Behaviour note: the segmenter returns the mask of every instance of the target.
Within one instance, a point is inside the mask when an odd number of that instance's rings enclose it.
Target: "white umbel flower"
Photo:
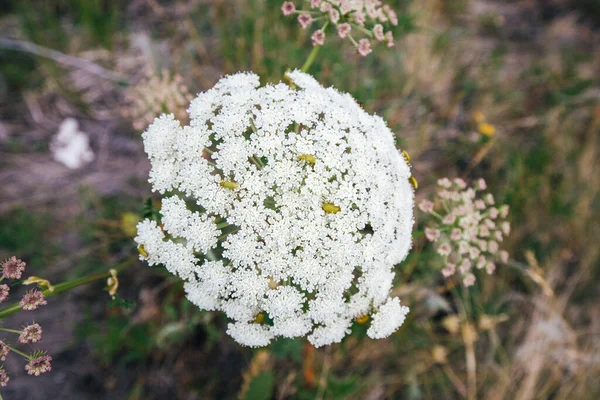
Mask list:
[[[222,78],[213,89],[199,95],[190,105],[191,126],[181,127],[171,114],[157,118],[143,135],[145,148],[151,162],[150,180],[154,190],[167,195],[162,204],[162,225],[148,219],[139,223],[137,240],[142,258],[151,265],[164,264],[168,270],[184,279],[187,298],[202,309],[224,311],[231,320],[227,331],[237,342],[249,346],[264,346],[277,336],[290,337],[306,336],[316,347],[340,341],[349,333],[353,319],[374,313],[368,336],[382,338],[392,334],[402,323],[409,309],[389,297],[394,275],[392,268],[405,258],[410,248],[413,222],[413,189],[409,181],[411,168],[395,147],[393,134],[380,117],[367,114],[350,95],[320,86],[310,75],[295,70],[286,76],[297,88],[283,84],[260,86],[256,74],[241,73]]]

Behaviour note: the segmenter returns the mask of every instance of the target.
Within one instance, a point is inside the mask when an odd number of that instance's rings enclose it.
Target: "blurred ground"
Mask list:
[[[100,283],[51,300],[34,318],[45,328],[41,346],[54,356],[53,371],[38,378],[26,376],[21,362],[9,357],[5,365],[12,379],[2,393],[6,399],[291,398],[443,399],[466,398],[474,383],[478,399],[596,399],[600,394],[600,330],[599,277],[600,197],[600,6],[594,0],[482,1],[391,1],[401,16],[397,46],[362,59],[333,39],[312,68],[321,82],[351,93],[370,111],[382,115],[410,153],[420,186],[418,198],[431,194],[436,179],[443,176],[484,177],[499,202],[510,204],[513,232],[507,246],[513,262],[490,277],[483,277],[470,292],[455,291],[442,280],[439,262],[423,240],[416,238],[414,253],[397,268],[396,293],[412,307],[410,317],[400,331],[385,341],[371,341],[358,326],[354,335],[341,344],[313,351],[300,341],[279,341],[265,352],[241,348],[224,334],[225,319],[221,315],[197,311],[184,300],[181,285],[162,271],[137,263],[121,276],[120,297],[136,305],[112,307]],[[57,282],[114,265],[135,256],[128,213],[140,216],[144,198],[151,195],[146,181],[149,165],[142,149],[140,130],[163,110],[182,114],[187,102],[175,94],[201,92],[214,84],[221,74],[252,69],[265,81],[279,81],[285,69],[301,66],[309,52],[309,35],[281,14],[279,0],[160,1],[47,0],[43,2],[15,1],[0,6],[0,259],[14,254],[27,261],[29,272]],[[54,161],[48,147],[63,119],[74,117],[89,136],[96,160],[74,172]],[[495,128],[495,135],[480,134],[472,114],[479,111]],[[30,321],[18,314],[4,323],[15,327]],[[152,93],[172,93],[170,98],[158,99]],[[34,52],[25,42],[40,45]],[[74,67],[66,54],[78,59]]]

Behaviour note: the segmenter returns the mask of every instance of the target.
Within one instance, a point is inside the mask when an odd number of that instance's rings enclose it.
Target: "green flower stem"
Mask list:
[[[371,38],[375,35],[374,34],[372,31],[365,28],[357,24],[351,23],[351,26],[361,31],[367,35]]]
[[[429,212],[434,216],[441,220],[444,218],[438,213],[434,211]]]
[[[357,42],[350,33],[349,35],[348,33],[348,37],[351,42],[352,42],[355,47],[358,47],[358,43]]]
[[[301,68],[302,73],[303,72],[307,72],[311,65],[314,61],[319,51],[322,46],[314,46],[312,50],[304,64]]]
[[[228,222],[222,222],[218,224],[217,224],[216,228],[219,229],[225,228],[226,227],[230,225]]]
[[[48,289],[42,291],[45,298],[51,297],[78,287],[84,285],[94,282],[98,280],[105,279],[111,276],[111,274],[109,270],[103,272],[90,275],[54,285],[54,289],[52,292]],[[17,302],[0,310],[0,319],[2,319],[18,312],[22,310],[19,302]],[[114,268],[119,272],[129,267],[136,259],[136,257],[132,257]]]
[[[296,10],[292,13],[299,14],[316,14],[318,15],[323,14],[319,11],[303,10]]]
[[[322,46],[314,46],[309,56],[301,68],[302,73],[303,72],[307,72],[310,67],[314,61],[319,51]],[[327,28],[329,21],[327,21],[321,29],[325,32]]]
[[[240,229],[241,228],[237,228],[229,232],[225,233],[222,235],[218,237],[217,241],[222,242],[220,241],[224,241],[227,237],[228,235],[237,233]],[[0,312],[1,314],[1,310]]]
[[[0,327],[0,331],[8,332],[13,333],[21,334],[23,332],[21,331],[12,329],[4,328]]]
[[[33,359],[27,354],[15,348],[10,345],[5,343],[6,346],[13,352],[22,356],[28,360],[29,360]]]

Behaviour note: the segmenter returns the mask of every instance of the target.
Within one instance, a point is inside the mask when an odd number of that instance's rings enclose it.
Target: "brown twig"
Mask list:
[[[30,53],[42,57],[50,59],[62,64],[88,71],[88,72],[103,78],[123,83],[128,81],[123,76],[113,71],[107,69],[89,61],[76,57],[65,54],[56,50],[51,49],[29,42],[15,39],[5,38],[0,38],[0,47],[8,48],[13,50]]]

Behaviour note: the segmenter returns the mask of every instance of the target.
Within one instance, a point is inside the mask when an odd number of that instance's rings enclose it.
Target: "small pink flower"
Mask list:
[[[2,387],[6,387],[10,379],[5,370],[3,369],[5,368],[0,368],[0,386]]]
[[[489,219],[485,219],[484,222],[484,223],[489,229],[493,229],[497,226],[496,225],[493,221]]]
[[[325,41],[325,32],[321,29],[315,31],[314,32],[311,37],[313,46],[320,46],[324,45]]]
[[[311,15],[309,14],[300,14],[298,17],[298,21],[303,29],[305,29],[311,25],[313,20]]]
[[[425,235],[426,237],[429,241],[434,242],[438,240],[440,236],[441,232],[437,229],[425,228]]]
[[[437,184],[442,187],[447,189],[451,187],[451,181],[447,178],[440,178],[442,179],[438,179]]]
[[[322,0],[311,0],[311,8],[315,8],[319,6],[320,5]]]
[[[395,43],[393,35],[391,31],[387,31],[389,32],[386,32],[385,37],[387,41],[387,47],[390,48],[395,46]]]
[[[502,263],[506,264],[508,262],[509,256],[508,252],[504,250],[501,250],[499,253]]]
[[[42,329],[40,325],[35,323],[25,327],[19,336],[19,342],[24,344],[31,343],[36,343],[42,339]]]
[[[470,271],[472,267],[472,263],[471,260],[467,259],[463,259],[459,267],[461,273],[464,274],[465,274]]]
[[[477,269],[481,269],[486,266],[487,262],[486,258],[484,256],[480,256],[480,258],[478,260],[476,265]]]
[[[476,196],[476,195],[475,191],[471,188],[469,188],[462,193],[462,196],[464,200],[471,200],[475,198]]]
[[[29,375],[33,375],[37,376],[48,371],[51,371],[51,365],[52,357],[43,353],[33,357],[25,367]]]
[[[383,30],[383,26],[380,24],[378,24],[373,27],[373,31],[375,38],[379,41],[383,41],[385,38]]]
[[[485,190],[487,187],[486,181],[482,178],[481,178],[479,179],[478,179],[475,185],[476,189],[479,190]]]
[[[463,237],[461,229],[457,228],[454,228],[452,231],[450,236],[451,240],[456,241],[458,241]]]
[[[329,9],[329,13],[330,21],[336,25],[340,18],[340,14],[338,10],[334,8]]]
[[[20,302],[20,305],[23,310],[31,311],[37,309],[39,306],[48,304],[44,297],[43,293],[35,289],[27,292],[24,296]]]
[[[486,266],[486,272],[491,275],[492,274],[495,272],[496,266],[494,263],[490,262],[488,262]]]
[[[7,357],[10,352],[10,350],[8,346],[3,342],[5,341],[0,340],[0,360],[2,361],[6,360]]]
[[[438,196],[443,199],[448,200],[452,197],[452,192],[451,192],[447,190],[439,190],[438,192]]]
[[[470,212],[464,205],[460,205],[460,206],[455,207],[453,211],[453,214],[457,216],[463,216]]]
[[[332,9],[332,5],[331,4],[327,2],[323,2],[320,7],[320,11],[326,13],[324,12],[328,12]]]
[[[482,200],[479,199],[474,202],[474,204],[475,208],[479,210],[484,210],[486,207],[485,202]]]
[[[479,236],[484,237],[488,237],[490,236],[490,232],[488,227],[485,225],[481,225],[479,231]]]
[[[510,223],[505,221],[501,224],[501,228],[504,234],[504,235],[508,236],[510,233]]]
[[[8,285],[4,284],[3,284],[1,285],[0,286],[0,302],[4,301],[8,296],[9,294],[10,289]]]
[[[509,206],[507,205],[502,205],[499,210],[501,219],[502,218],[506,218],[508,216],[509,210]]]
[[[442,221],[444,224],[449,225],[454,224],[454,223],[456,220],[456,216],[453,214],[449,214],[445,216]]]
[[[365,38],[364,38],[360,40],[359,41],[358,48],[358,52],[361,56],[365,57],[371,53],[372,52],[371,45],[369,40]]]
[[[503,240],[502,232],[500,231],[495,231],[494,234],[495,237],[498,242],[502,242]]]
[[[337,28],[338,36],[343,39],[347,37],[347,36],[351,31],[351,25],[348,23],[341,23]]]
[[[465,254],[469,252],[470,248],[469,244],[466,242],[462,241],[459,243],[458,250],[459,254]]]
[[[434,203],[426,199],[425,199],[421,201],[418,206],[420,210],[426,213],[430,213],[433,211]]]
[[[463,286],[465,287],[469,287],[474,285],[476,279],[474,275],[471,273],[470,273],[464,277],[463,280]]]
[[[480,255],[481,251],[476,247],[472,246],[469,250],[469,257],[473,260],[474,260]]]
[[[487,251],[487,242],[484,240],[479,240],[478,243],[479,247],[483,252]]]
[[[21,279],[22,271],[25,269],[26,263],[18,259],[14,256],[3,263],[2,270],[2,276],[7,279]]]
[[[390,21],[393,26],[397,26],[399,21],[396,13],[389,5],[385,5],[384,4],[383,9],[387,15]]]
[[[340,11],[342,15],[345,15],[353,9],[353,5],[347,0],[341,0],[340,3]]]
[[[498,209],[494,207],[491,207],[489,210],[489,215],[491,219],[496,219],[498,217],[499,213]]]
[[[438,245],[437,252],[442,256],[448,256],[451,252],[451,247],[448,243],[444,243],[439,246]]]
[[[463,189],[467,187],[466,183],[463,179],[459,178],[455,178],[453,181],[456,186],[460,189]]]
[[[282,6],[281,9],[284,16],[288,16],[293,14],[294,13],[296,9],[294,3],[293,3],[289,1],[285,1]]]
[[[456,268],[455,264],[447,264],[442,270],[442,275],[446,278],[450,277],[451,276],[455,273]]]
[[[357,11],[353,13],[354,22],[360,26],[364,27],[366,19],[366,16],[364,12],[360,11]]]
[[[488,193],[485,197],[484,199],[487,204],[490,205],[494,205],[495,203],[493,195],[490,193]]]
[[[498,243],[494,241],[490,241],[488,244],[488,249],[489,253],[494,254],[495,254],[499,251],[499,247]]]

